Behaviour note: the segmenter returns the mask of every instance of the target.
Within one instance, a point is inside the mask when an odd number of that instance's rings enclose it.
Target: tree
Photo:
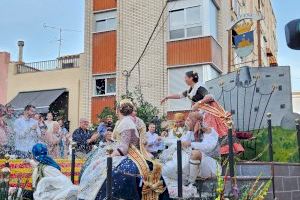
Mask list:
[[[120,98],[124,99],[126,98],[131,100],[136,106],[137,110],[137,116],[143,120],[147,126],[151,123],[154,123],[156,126],[158,133],[160,130],[160,128],[161,122],[165,120],[165,116],[159,116],[159,109],[150,103],[146,101],[145,100],[141,91],[140,88],[135,88],[135,90],[132,94],[132,92],[130,92],[126,95],[122,95],[122,97]]]
[[[105,118],[110,115],[114,118],[113,119],[115,123],[117,121],[117,117],[115,109],[113,109],[109,107],[105,107],[101,113],[96,116],[101,119],[105,119]]]

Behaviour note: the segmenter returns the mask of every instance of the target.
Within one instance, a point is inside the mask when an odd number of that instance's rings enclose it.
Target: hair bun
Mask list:
[[[133,110],[134,110],[134,106],[132,102],[129,99],[125,99],[120,101],[119,109],[120,113],[124,116],[128,116],[128,115],[132,114]]]
[[[187,73],[186,71],[186,76],[190,78],[193,78],[193,80],[196,84],[198,82],[199,78],[198,73],[194,71],[188,71]]]

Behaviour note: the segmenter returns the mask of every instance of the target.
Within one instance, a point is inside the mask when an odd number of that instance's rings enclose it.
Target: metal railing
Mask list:
[[[229,155],[228,153],[229,174],[231,178],[231,191],[236,183],[234,179],[235,175],[234,166],[235,168],[235,162],[234,157],[235,157],[233,149],[233,142],[232,129],[233,131],[232,123],[229,123],[228,135]],[[274,152],[273,151],[272,125],[271,117],[271,113],[268,113],[267,116],[268,132],[269,162],[271,163],[272,179],[272,194],[274,199],[276,198],[275,189],[275,183],[274,178],[275,176],[274,171],[273,156]],[[182,169],[182,149],[181,140],[177,140],[177,166],[178,174],[177,178],[178,199],[181,199],[183,196],[183,183],[182,178],[183,174]],[[113,191],[112,187],[113,177],[112,173],[113,169],[112,162],[113,157],[109,156],[107,158],[107,170],[106,193],[106,199],[110,200],[113,199]],[[72,148],[71,180],[74,182],[75,170],[75,149],[76,143],[73,143]],[[296,121],[296,127],[298,142],[299,158],[300,160],[300,121],[298,118]]]
[[[17,64],[17,73],[19,74],[26,73],[39,72],[56,70],[63,69],[75,68],[79,67],[80,63],[79,58],[79,54],[78,56],[66,57],[59,58],[55,60],[51,60],[45,61],[35,62],[27,63]]]

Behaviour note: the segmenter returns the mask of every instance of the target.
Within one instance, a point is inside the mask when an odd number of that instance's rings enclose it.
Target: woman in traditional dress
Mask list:
[[[199,101],[193,106],[193,110],[199,110],[200,112],[203,116],[203,120],[206,125],[215,129],[218,134],[221,141],[221,147],[220,151],[222,155],[224,154],[228,154],[229,150],[227,135],[228,133],[228,127],[227,123],[232,120],[231,117],[231,113],[225,111],[223,107],[210,95],[206,95],[203,99],[204,100]],[[235,136],[234,139],[234,151],[236,154],[240,153],[244,151],[244,149]],[[235,135],[234,132],[233,135]]]
[[[39,143],[33,146],[32,152],[34,160],[31,160],[30,162],[33,168],[32,180],[32,184],[34,192],[33,196],[35,200],[67,200],[65,199],[72,200],[77,200],[78,188],[74,186],[68,177],[61,173],[61,168],[52,158],[48,156],[47,146],[44,144]]]
[[[144,139],[144,132],[139,132],[131,116],[134,108],[133,104],[128,100],[122,100],[118,108],[119,121],[116,125],[112,138],[115,142],[107,145],[103,148],[99,148],[93,155],[91,160],[90,158],[81,175],[79,199],[90,200],[101,199],[101,200],[106,198],[106,167],[107,151],[111,151],[113,152],[109,155],[113,157],[113,184],[112,189],[114,198],[119,199],[150,200],[169,199],[168,193],[161,177],[161,166],[157,162],[148,160],[147,152],[143,145]]]
[[[161,102],[162,103],[170,99],[176,99],[187,98],[191,100],[192,104],[201,100],[205,97],[204,96],[208,94],[208,92],[204,85],[199,81],[199,77],[197,72],[191,71],[185,73],[185,80],[186,84],[190,87],[189,89],[179,94],[172,94],[164,98]]]

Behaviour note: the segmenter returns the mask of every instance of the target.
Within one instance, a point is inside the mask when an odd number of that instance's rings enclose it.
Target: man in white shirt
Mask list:
[[[163,144],[161,140],[161,137],[156,133],[155,132],[156,127],[155,124],[151,123],[150,123],[148,127],[148,132],[146,133],[147,143],[147,148],[148,152],[149,152],[155,157],[157,157],[160,150],[163,150]]]
[[[36,112],[35,106],[31,105],[27,105],[24,109],[24,114],[17,119],[14,124],[15,140],[15,148],[17,156],[21,158],[25,158],[29,156],[32,149],[35,144],[40,141],[41,133],[38,124],[38,122],[33,118]]]

